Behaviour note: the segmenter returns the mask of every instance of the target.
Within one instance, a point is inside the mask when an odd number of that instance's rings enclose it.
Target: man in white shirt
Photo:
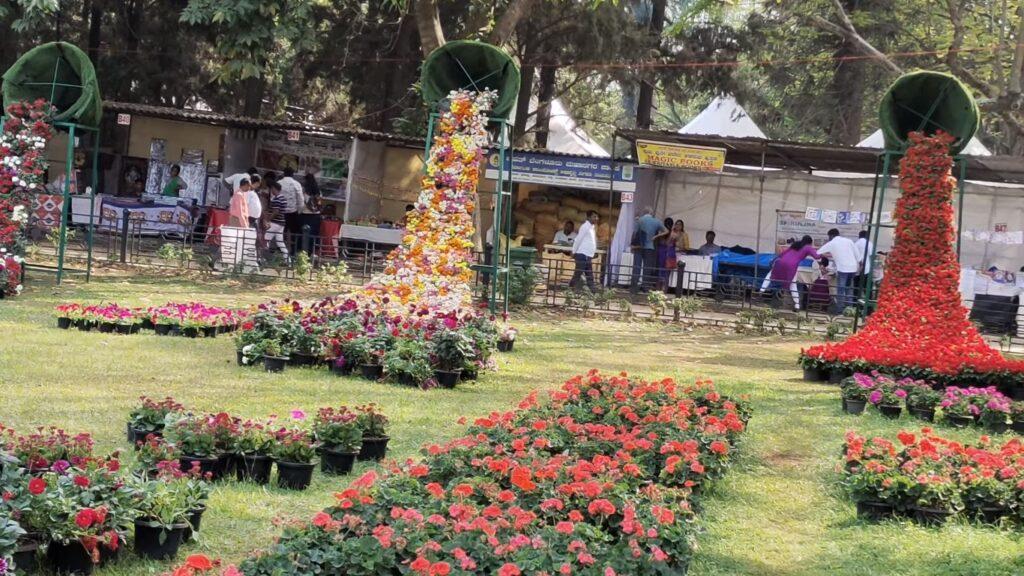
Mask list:
[[[251,188],[245,193],[249,216],[250,227],[257,230],[258,235],[261,227],[259,222],[263,212],[261,200],[258,191],[261,186],[261,178],[257,175],[253,175],[250,179]]]
[[[554,244],[564,246],[571,246],[577,236],[574,223],[570,220],[564,222],[563,229],[556,232],[553,240]]]
[[[588,287],[592,293],[596,291],[593,275],[592,261],[597,249],[596,232],[595,226],[599,221],[599,214],[592,210],[587,212],[587,220],[581,225],[573,244],[573,255],[575,263],[575,268],[573,276],[569,284],[569,288],[575,288],[581,277],[585,276]]]
[[[861,265],[856,283],[859,294],[862,287],[866,287],[868,278],[872,271],[872,260],[874,249],[873,245],[868,238],[869,234],[869,230],[861,230],[858,235],[858,239],[855,243],[855,247],[861,260]]]
[[[847,307],[853,305],[853,299],[854,281],[860,269],[863,257],[863,250],[858,251],[854,241],[841,236],[838,230],[834,228],[828,231],[829,240],[817,250],[820,255],[829,254],[836,265],[836,301],[833,313],[839,314]]]

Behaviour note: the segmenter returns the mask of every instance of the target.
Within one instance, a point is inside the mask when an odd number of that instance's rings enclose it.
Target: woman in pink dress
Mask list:
[[[796,284],[794,280],[800,264],[804,259],[811,257],[816,260],[821,259],[813,245],[813,240],[808,234],[799,240],[795,242],[775,260],[771,272],[762,285],[760,291],[765,292],[771,284],[780,285],[783,289],[788,286],[794,302],[795,309],[800,310],[800,295]]]

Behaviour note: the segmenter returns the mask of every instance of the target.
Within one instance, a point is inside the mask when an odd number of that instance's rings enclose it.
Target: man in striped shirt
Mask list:
[[[286,261],[290,262],[289,252],[284,238],[285,234],[285,226],[286,220],[285,216],[288,206],[288,202],[283,193],[281,184],[275,181],[269,182],[271,216],[269,225],[265,233],[265,239],[269,250],[275,244],[284,255]]]

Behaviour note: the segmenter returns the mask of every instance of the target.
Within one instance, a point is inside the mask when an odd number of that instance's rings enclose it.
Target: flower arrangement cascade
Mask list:
[[[479,169],[488,139],[486,128],[486,111],[496,99],[496,92],[453,91],[449,97],[449,105],[440,118],[418,200],[408,218],[407,231],[402,243],[388,255],[383,273],[363,288],[359,294],[373,308],[424,303],[439,311],[452,311],[471,303],[470,282],[472,275],[469,265],[472,258],[476,188],[480,178]]]
[[[21,290],[20,280],[24,253],[23,233],[28,221],[28,210],[31,201],[30,194],[42,188],[48,164],[45,154],[45,148],[53,133],[49,120],[54,108],[43,99],[32,103],[15,102],[6,108],[7,116],[0,139],[0,296],[18,294]]]
[[[968,318],[968,311],[962,306],[958,287],[960,268],[954,249],[956,235],[952,199],[957,180],[951,176],[952,159],[948,153],[953,136],[940,132],[931,137],[917,132],[910,135],[911,145],[900,164],[901,197],[896,204],[894,217],[897,221],[893,248],[887,260],[887,272],[881,284],[877,310],[868,320],[864,328],[844,342],[815,346],[803,352],[804,358],[817,359],[826,365],[857,364],[863,367],[925,371],[948,379],[968,374],[1007,377],[1015,381],[1024,378],[1024,362],[1004,359],[999,352],[988,345]]]

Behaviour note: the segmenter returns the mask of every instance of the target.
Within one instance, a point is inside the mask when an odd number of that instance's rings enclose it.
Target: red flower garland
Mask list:
[[[952,195],[957,183],[951,175],[952,160],[948,152],[953,137],[940,132],[933,137],[914,132],[910,136],[912,144],[900,164],[900,181],[903,194],[897,202],[894,214],[897,224],[893,249],[887,260],[886,274],[881,284],[878,307],[863,329],[844,342],[812,347],[803,354],[830,363],[860,362],[873,367],[897,367],[923,369],[947,376],[969,373],[988,375],[999,374],[1024,377],[1024,362],[1004,359],[999,352],[988,345],[968,318],[967,310],[962,306],[958,287],[960,266],[953,248],[956,236],[953,221]]]

